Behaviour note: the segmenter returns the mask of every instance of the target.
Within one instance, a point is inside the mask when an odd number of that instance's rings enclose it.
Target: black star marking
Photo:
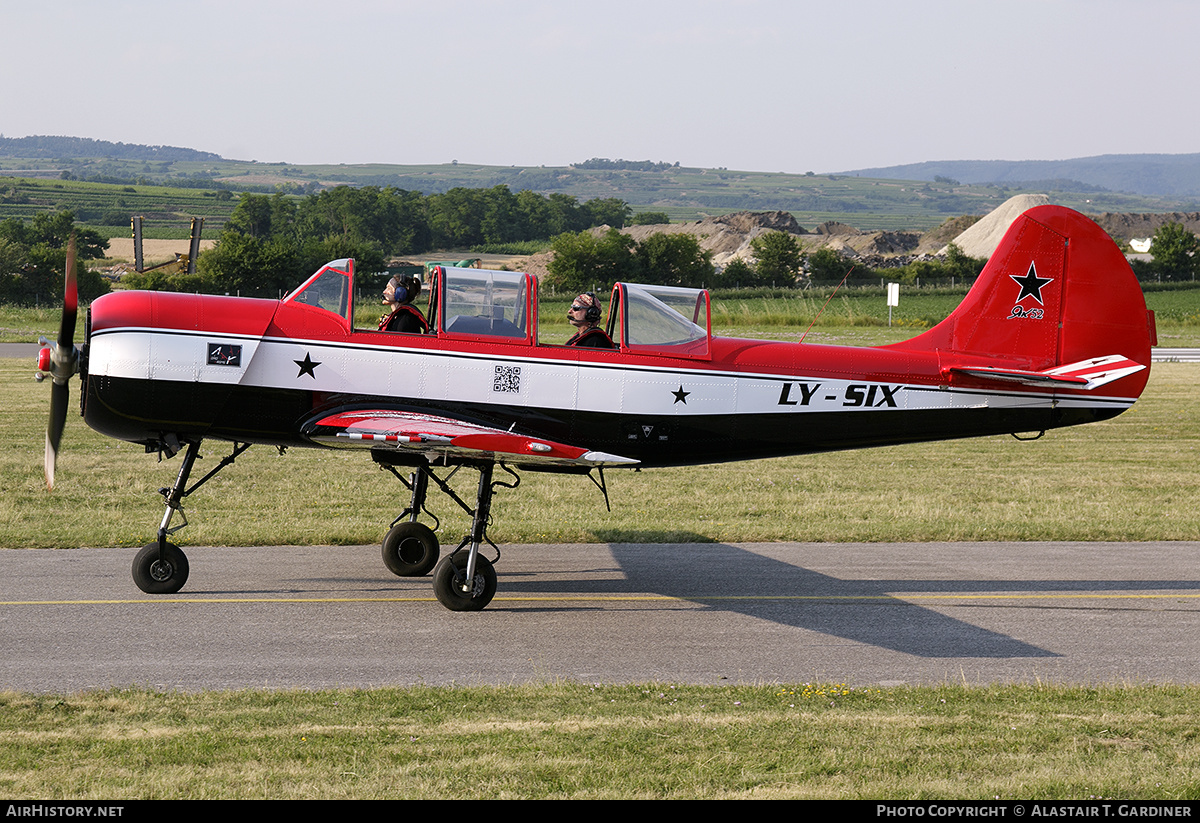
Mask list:
[[[322,363],[319,361],[312,361],[310,356],[307,352],[303,361],[297,360],[293,361],[298,365],[299,369],[297,377],[307,374],[315,380],[315,368]]]
[[[671,392],[675,398],[673,404],[676,403],[683,402],[686,406],[686,398],[690,393],[683,390],[682,384],[679,389]]]
[[[1020,302],[1024,298],[1032,296],[1037,302],[1044,305],[1041,295],[1041,288],[1053,281],[1053,278],[1042,278],[1037,275],[1034,264],[1032,261],[1028,273],[1023,278],[1015,275],[1009,276],[1022,287],[1016,302]]]

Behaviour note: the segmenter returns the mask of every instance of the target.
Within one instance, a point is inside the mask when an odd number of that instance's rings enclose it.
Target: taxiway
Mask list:
[[[396,578],[383,569],[378,546],[214,548],[186,547],[193,572],[183,592],[168,596],[145,596],[129,579],[134,549],[0,550],[0,689],[61,692],[131,685],[166,690],[355,687],[425,684],[502,684],[557,680],[611,682],[833,682],[859,685],[1054,681],[1068,683],[1200,682],[1200,577],[1192,566],[1200,543],[692,544],[598,544],[502,546],[498,594],[486,611],[450,613],[433,599],[429,578]]]

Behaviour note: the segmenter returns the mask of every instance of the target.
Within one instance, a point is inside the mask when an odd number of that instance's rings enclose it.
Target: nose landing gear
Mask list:
[[[187,482],[195,462],[199,457],[201,439],[188,444],[179,473],[172,487],[160,489],[167,505],[155,541],[143,546],[133,561],[132,576],[139,589],[148,594],[172,594],[181,590],[187,581],[190,569],[186,555],[177,545],[168,541],[166,537],[188,525],[181,500],[192,493],[226,466],[232,464],[240,454],[250,447],[250,443],[235,443],[232,453],[226,457],[211,471],[189,488]],[[172,528],[170,524],[176,511],[184,522]]]

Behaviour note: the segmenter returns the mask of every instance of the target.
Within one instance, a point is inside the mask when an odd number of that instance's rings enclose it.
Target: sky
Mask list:
[[[597,157],[765,172],[828,172],[938,160],[1055,160],[1104,154],[1200,152],[1200,109],[1193,96],[1200,67],[1200,5],[1189,0],[657,0],[507,0],[57,0],[47,3],[0,0],[0,136],[59,135],[199,149],[233,159],[295,164],[448,163],[563,166]]]

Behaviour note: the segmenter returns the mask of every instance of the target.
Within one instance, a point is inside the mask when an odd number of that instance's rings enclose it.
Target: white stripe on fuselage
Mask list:
[[[1134,399],[1017,391],[952,389],[942,386],[696,369],[526,357],[503,357],[490,354],[158,330],[144,329],[107,329],[90,338],[89,372],[104,376],[358,394],[428,401],[641,415],[739,415],[768,413],[1049,407],[1054,404],[1077,407],[1128,408]],[[207,363],[211,343],[242,346],[238,366]]]

